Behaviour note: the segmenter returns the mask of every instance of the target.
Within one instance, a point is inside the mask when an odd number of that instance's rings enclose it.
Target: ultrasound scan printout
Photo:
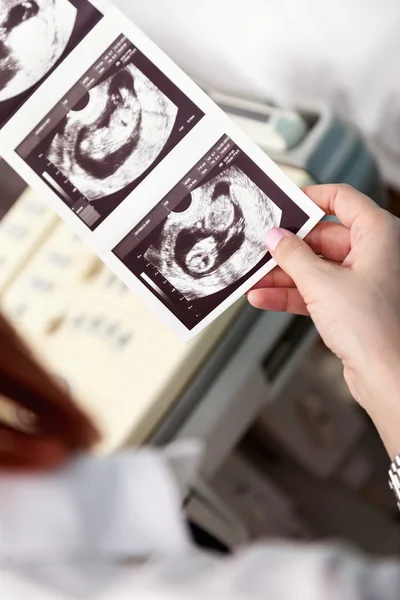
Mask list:
[[[159,89],[132,64],[128,64],[90,90],[86,105],[80,110],[75,107],[69,114],[62,127],[55,135],[46,154],[47,159],[65,175],[91,202],[120,190],[139,177],[155,162],[168,142],[176,120],[178,109]]]
[[[265,245],[266,232],[273,227],[283,227],[304,238],[323,216],[322,211],[256,146],[190,78],[108,0],[0,0],[0,155],[106,263],[184,342],[191,340],[276,266]]]
[[[121,35],[99,58],[93,66],[60,101],[19,147],[17,151],[79,217],[89,228],[94,229],[120,204],[173,147],[187,135],[203,116],[202,112],[143,55],[126,36]]]
[[[184,198],[182,207],[178,207],[170,214],[154,244],[150,246],[144,257],[189,301],[204,297],[219,292],[242,277],[266,255],[265,232],[269,229],[280,225],[282,211],[255,185],[243,171],[235,166],[229,166],[226,170],[207,182],[194,189]]]
[[[196,326],[213,311],[257,270],[271,259],[266,249],[265,238],[266,231],[271,228],[282,226],[297,233],[308,219],[308,215],[279,189],[245,154],[228,136],[223,136],[182,180],[121,242],[113,252],[135,276],[190,330]]]
[[[88,0],[0,0],[0,126],[5,123],[29,96],[35,88],[54,68],[84,37],[99,21],[103,16]]]

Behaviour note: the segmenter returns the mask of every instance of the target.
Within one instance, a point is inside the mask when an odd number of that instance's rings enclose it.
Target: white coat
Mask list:
[[[0,600],[205,600],[399,600],[400,568],[395,562],[374,563],[337,548],[310,545],[306,546],[277,543],[264,544],[241,550],[227,559],[204,553],[193,546],[187,532],[181,507],[181,500],[194,476],[199,460],[196,446],[182,442],[161,452],[147,449],[122,453],[104,459],[82,458],[74,461],[60,472],[43,475],[0,477]]]

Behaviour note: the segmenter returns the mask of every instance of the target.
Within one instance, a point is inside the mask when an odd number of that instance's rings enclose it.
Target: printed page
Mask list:
[[[281,226],[304,237],[324,215],[242,131],[156,45],[110,3],[100,0],[0,0],[0,154],[26,180],[136,294],[140,296],[185,342],[191,340],[276,265],[265,247],[265,234],[270,227]]]

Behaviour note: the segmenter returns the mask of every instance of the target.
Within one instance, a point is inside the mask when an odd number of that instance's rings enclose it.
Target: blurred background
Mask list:
[[[104,433],[103,452],[141,443],[164,444],[180,438],[195,437],[205,440],[205,459],[202,472],[184,506],[198,542],[223,550],[253,539],[273,537],[312,539],[341,538],[371,553],[394,554],[400,550],[400,521],[397,507],[387,484],[388,458],[368,418],[354,403],[344,383],[341,364],[322,344],[308,318],[255,311],[242,300],[187,346],[182,345],[56,216],[54,212],[1,160],[0,165],[0,306],[43,362],[93,416]],[[335,7],[334,16],[309,0],[303,4],[285,1],[270,14],[269,2],[248,1],[244,13],[242,3],[203,4],[184,14],[180,1],[119,3],[202,87],[221,107],[299,186],[315,183],[348,182],[392,212],[400,215],[400,81],[393,68],[400,51],[398,38],[399,6],[390,0],[378,4],[355,1]],[[3,400],[0,405],[3,416],[13,422],[27,417]]]

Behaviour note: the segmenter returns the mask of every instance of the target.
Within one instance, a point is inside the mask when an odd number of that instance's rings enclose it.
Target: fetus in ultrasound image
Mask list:
[[[77,9],[67,0],[0,0],[0,101],[9,100],[28,90],[42,79],[51,69],[61,57],[72,34],[77,16]]]
[[[145,257],[189,302],[222,291],[245,275],[266,256],[265,234],[268,228],[280,226],[282,210],[274,204],[242,170],[235,166],[231,166],[210,181],[193,190],[166,220],[156,240],[146,252]]]
[[[177,107],[133,64],[128,64],[90,90],[85,98],[81,100],[67,116],[52,141],[46,156],[90,202],[110,195],[123,189],[145,173],[157,159],[166,145],[173,130],[178,111]]]

